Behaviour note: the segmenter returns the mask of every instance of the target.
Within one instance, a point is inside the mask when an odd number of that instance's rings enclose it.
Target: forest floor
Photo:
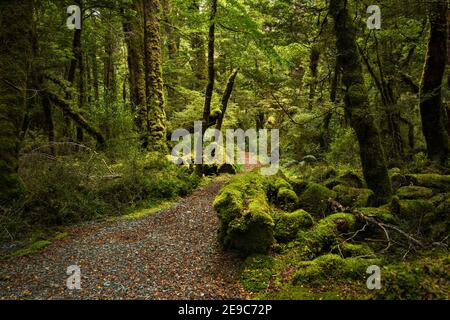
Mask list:
[[[224,178],[217,178],[207,186],[197,190],[171,207],[139,219],[89,223],[69,228],[67,237],[54,242],[37,253],[0,261],[0,299],[246,299],[250,296],[238,283],[239,266],[243,262],[233,254],[222,251],[217,240],[218,218],[212,206],[213,200],[225,182]],[[80,266],[81,273],[81,290],[69,290],[66,286],[67,275],[65,270],[72,265]]]

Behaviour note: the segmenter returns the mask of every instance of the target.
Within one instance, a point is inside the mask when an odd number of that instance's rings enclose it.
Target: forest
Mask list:
[[[450,16],[448,0],[0,0],[0,300],[33,299],[278,300],[449,300],[450,292]]]

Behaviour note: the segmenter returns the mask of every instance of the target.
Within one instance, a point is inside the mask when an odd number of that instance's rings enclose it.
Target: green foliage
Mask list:
[[[374,294],[376,299],[397,300],[426,300],[443,299],[448,300],[450,297],[450,277],[448,271],[450,264],[450,258],[448,253],[434,257],[432,256],[415,259],[414,261],[402,262],[385,266],[381,269],[382,274],[383,284],[381,290],[377,290]]]
[[[274,267],[275,261],[272,257],[265,255],[252,255],[246,259],[241,267],[240,276],[240,282],[247,291],[254,292],[262,291],[267,289],[270,279],[274,273]]]
[[[359,153],[359,149],[357,139],[353,129],[347,128],[341,128],[343,129],[338,129],[333,140],[329,146],[329,150],[326,155],[326,159],[328,163],[349,165],[356,168],[360,168],[361,166],[360,158]]]

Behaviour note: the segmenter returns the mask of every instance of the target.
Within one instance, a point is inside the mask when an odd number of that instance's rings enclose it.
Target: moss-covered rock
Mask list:
[[[442,192],[450,192],[450,175],[428,174],[410,174],[405,176],[409,182],[414,185],[421,186],[438,190]]]
[[[274,241],[273,233],[274,223],[271,213],[271,209],[266,196],[266,192],[267,184],[264,178],[255,173],[251,173],[243,176],[237,177],[221,191],[214,201],[214,207],[217,211],[220,219],[219,239],[225,248],[235,250],[244,255],[249,255],[255,253],[265,253]]]
[[[354,212],[358,214],[363,214],[363,215],[376,218],[379,221],[385,223],[395,224],[398,222],[398,218],[386,207],[369,207],[365,208],[359,208]]]
[[[353,279],[363,279],[366,275],[367,266],[380,263],[379,259],[348,258],[343,258],[335,254],[325,254],[311,261],[304,261],[299,263],[298,270],[293,276],[292,281],[294,285],[301,284],[310,284],[316,282],[328,281],[329,279],[344,278],[342,277]]]
[[[433,196],[433,190],[429,188],[418,186],[406,186],[399,188],[397,191],[397,196],[401,199],[428,199]]]
[[[277,204],[279,204],[281,208],[285,210],[290,211],[294,209],[297,206],[298,200],[297,194],[291,189],[289,189],[285,187],[282,188],[278,190],[277,199]]]
[[[395,191],[396,190],[403,186],[407,186],[408,184],[408,182],[405,176],[405,175],[402,174],[398,172],[395,172],[390,176],[393,190]]]
[[[402,262],[385,266],[381,269],[382,279],[382,283],[381,290],[374,290],[373,294],[375,299],[397,300],[419,300],[450,299],[450,274],[448,271],[450,268],[450,256],[447,251],[447,254],[436,257],[425,257],[419,258],[414,261]]]
[[[390,205],[391,211],[400,217],[408,220],[412,219],[416,219],[422,217],[426,214],[434,211],[434,208],[430,201],[424,200],[401,200],[396,197],[394,197]]]
[[[324,185],[328,188],[332,189],[333,188],[338,185],[344,185],[349,187],[358,188],[364,188],[364,182],[361,176],[355,172],[349,171],[344,174],[336,178],[331,178],[326,181]]]
[[[314,215],[319,216],[324,216],[327,211],[328,205],[328,200],[336,198],[336,193],[333,191],[319,184],[313,183],[309,183],[305,191],[299,196],[298,203],[299,207]]]
[[[345,234],[350,232],[355,229],[356,219],[353,214],[345,213],[338,213],[329,216],[321,220],[311,229],[307,231],[300,231],[298,234],[298,240],[309,248],[310,251],[316,254],[327,251],[339,243],[341,239],[341,234]]]
[[[343,185],[339,185],[335,187],[334,186],[333,191],[335,191],[337,195],[337,201],[346,207],[352,208],[357,207],[366,207],[370,205],[374,196],[373,190],[365,189],[361,189],[347,186]]]
[[[289,183],[296,194],[299,195],[305,191],[308,185],[308,182],[297,177],[294,177],[289,179]]]
[[[274,232],[275,238],[278,242],[285,243],[291,241],[295,239],[299,230],[304,229],[310,228],[313,224],[313,220],[310,214],[303,210],[298,210],[292,213],[281,213],[276,216],[275,221],[275,227]]]
[[[337,253],[341,253],[345,258],[350,257],[360,257],[365,256],[365,257],[369,256],[373,256],[374,254],[373,250],[366,244],[357,244],[345,242],[341,244],[340,243],[338,250],[333,250]]]

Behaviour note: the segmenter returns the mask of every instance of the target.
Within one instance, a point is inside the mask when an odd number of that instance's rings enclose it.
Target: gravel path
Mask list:
[[[0,299],[244,299],[250,297],[238,284],[236,279],[240,260],[230,253],[223,252],[218,245],[216,238],[219,221],[212,207],[213,200],[223,183],[216,179],[206,187],[198,190],[170,208],[138,220],[96,223],[70,228],[68,237],[58,241],[36,254],[0,262]],[[69,290],[66,286],[66,268],[71,265],[78,265],[81,270],[81,290]]]

